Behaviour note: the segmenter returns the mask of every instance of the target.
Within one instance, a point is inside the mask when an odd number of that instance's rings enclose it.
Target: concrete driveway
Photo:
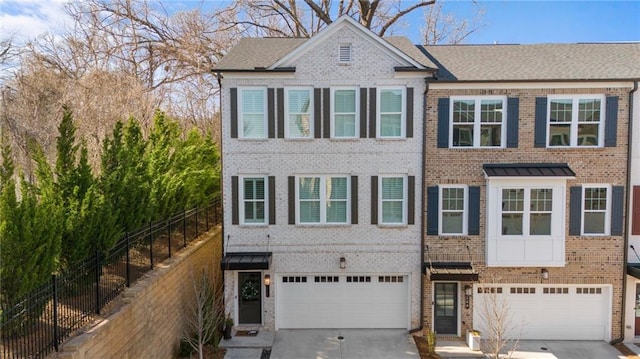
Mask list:
[[[420,359],[416,346],[407,330],[377,329],[310,329],[308,330],[280,330],[276,332],[271,352],[270,359],[387,359],[391,358],[398,359]]]
[[[627,358],[614,347],[603,341],[545,341],[523,340],[518,343],[517,350],[511,354],[511,359],[622,359]],[[485,358],[481,352],[477,351],[471,351],[465,343],[460,341],[438,341],[436,352],[444,359],[462,359]]]

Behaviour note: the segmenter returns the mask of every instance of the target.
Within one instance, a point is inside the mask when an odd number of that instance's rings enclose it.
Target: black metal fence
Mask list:
[[[53,350],[58,351],[60,343],[76,333],[91,321],[98,319],[102,310],[127,287],[159,263],[168,258],[175,252],[185,247],[202,233],[221,223],[221,202],[217,198],[207,206],[184,211],[162,221],[152,222],[136,231],[126,233],[107,254],[99,252],[64,273],[53,275],[50,281],[23,298],[17,305],[1,313],[0,320],[1,353],[3,358],[43,358]]]

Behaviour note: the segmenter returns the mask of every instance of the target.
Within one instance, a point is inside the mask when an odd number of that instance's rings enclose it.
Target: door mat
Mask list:
[[[258,330],[239,330],[234,334],[237,336],[257,336],[258,332]]]
[[[260,359],[270,359],[271,350],[270,348],[268,349],[264,349],[262,350]]]

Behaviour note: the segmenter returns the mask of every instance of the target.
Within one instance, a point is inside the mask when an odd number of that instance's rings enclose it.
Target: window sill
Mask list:
[[[385,229],[398,229],[409,228],[409,225],[407,224],[377,224],[378,228]]]
[[[262,223],[258,224],[240,224],[239,227],[245,229],[250,229],[248,228],[255,229],[267,228],[270,226],[267,224]]]
[[[335,223],[337,224],[329,223],[296,223],[295,225],[296,227],[305,228],[344,228],[349,227],[352,225],[349,223]]]

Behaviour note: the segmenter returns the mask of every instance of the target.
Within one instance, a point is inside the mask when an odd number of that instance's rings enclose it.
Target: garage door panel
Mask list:
[[[512,338],[543,340],[608,340],[611,322],[610,293],[610,286],[593,286],[563,285],[559,286],[531,285],[512,285],[500,285],[481,286],[482,290],[474,290],[474,326],[480,328],[484,327],[481,313],[484,301],[504,303],[508,306],[510,315],[508,336]],[[501,291],[492,289],[493,293],[486,288],[500,288]]]
[[[408,320],[408,279],[403,276],[343,276],[306,276],[306,282],[294,282],[279,280],[278,297],[279,328],[406,328]],[[332,282],[320,282],[319,280],[330,280]]]

